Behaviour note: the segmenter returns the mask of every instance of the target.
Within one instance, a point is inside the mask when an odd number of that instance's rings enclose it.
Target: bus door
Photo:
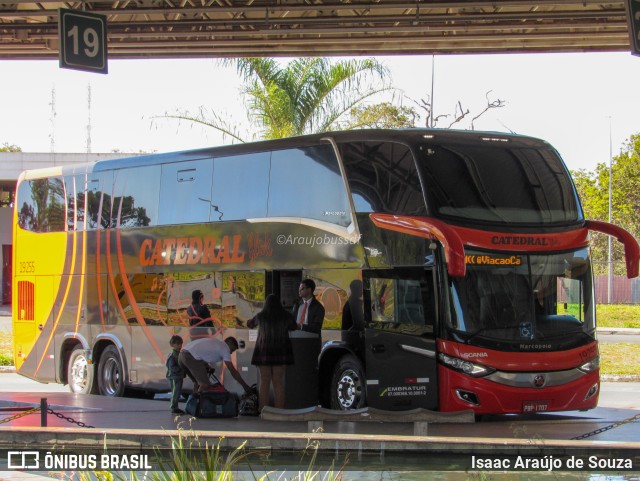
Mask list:
[[[290,271],[274,271],[272,274],[272,280],[269,293],[271,292],[278,296],[285,310],[291,312],[295,303],[299,300],[299,286],[302,279],[302,270],[292,270]]]
[[[436,297],[433,271],[429,269],[370,270],[364,274],[365,321],[365,352],[367,387],[367,402],[369,406],[389,410],[404,410],[416,408],[438,409],[436,343],[434,329]]]

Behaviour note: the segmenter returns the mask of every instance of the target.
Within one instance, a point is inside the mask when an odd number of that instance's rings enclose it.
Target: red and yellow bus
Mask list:
[[[304,391],[307,402],[344,410],[367,406],[395,410],[422,408],[445,411],[472,409],[478,414],[594,409],[599,396],[599,360],[589,240],[590,230],[608,233],[624,243],[629,277],[638,276],[638,241],[617,226],[585,219],[571,178],[558,153],[546,142],[529,137],[494,133],[411,129],[340,132],[168,154],[157,154],[24,172],[18,182],[14,216],[13,323],[17,372],[39,381],[69,384],[71,391],[115,396],[168,391],[164,367],[170,336],[233,335],[241,342],[233,360],[247,381],[254,382],[257,375],[250,361],[256,333],[245,324],[261,307],[267,293],[276,293],[287,308],[294,304],[300,279],[313,278],[326,312],[319,352],[293,365],[287,389],[291,400]],[[215,328],[190,328],[186,309],[193,289],[203,290]],[[224,384],[237,389],[229,375]],[[297,349],[301,357],[313,351]]]

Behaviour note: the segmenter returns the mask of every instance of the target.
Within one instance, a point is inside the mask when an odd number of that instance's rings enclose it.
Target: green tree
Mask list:
[[[612,158],[612,213],[611,222],[624,228],[637,238],[640,238],[640,133],[631,136],[618,156]],[[586,219],[609,221],[609,163],[599,163],[593,172],[579,170],[572,173],[582,204]],[[596,263],[596,273],[601,274],[606,273],[608,257],[608,236],[602,234],[594,233],[592,238],[593,248],[593,258]],[[623,246],[613,239],[613,252],[612,257],[615,264],[615,275],[625,275]]]
[[[22,152],[22,149],[15,145],[7,143],[9,142],[4,142],[0,148],[0,152]]]
[[[472,114],[470,109],[464,107],[460,100],[455,104],[452,113],[436,115],[432,120],[432,104],[429,98],[417,100],[406,97],[418,107],[397,106],[390,102],[384,102],[376,104],[356,107],[351,112],[351,116],[345,129],[360,128],[410,128],[421,124],[427,127],[442,128],[452,128],[457,124],[467,121],[467,129],[475,130],[474,122],[492,109],[505,107],[506,101],[499,99],[494,100],[490,99],[491,90],[486,93],[486,105],[479,111]]]
[[[349,128],[351,111],[373,96],[392,88],[387,83],[390,74],[387,68],[375,59],[353,60],[332,62],[325,58],[299,58],[282,65],[279,61],[269,58],[245,58],[234,60],[237,70],[244,82],[242,91],[245,96],[247,112],[253,125],[254,138],[271,139]],[[187,112],[163,116],[196,123],[216,129],[238,141],[245,142],[245,137],[239,133],[238,127],[215,112],[202,108],[196,116]]]
[[[406,128],[415,127],[420,115],[411,107],[393,105],[390,101],[366,106],[357,106],[351,109],[349,121],[346,129],[367,128]]]

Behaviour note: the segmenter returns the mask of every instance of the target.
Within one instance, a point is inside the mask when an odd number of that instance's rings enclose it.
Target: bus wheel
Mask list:
[[[362,408],[365,404],[365,382],[360,363],[353,355],[346,355],[340,359],[334,369],[331,385],[331,409],[346,410]]]
[[[101,355],[98,367],[98,381],[100,394],[105,396],[116,397],[122,397],[125,391],[124,376],[123,368],[118,351],[114,345],[107,346]]]
[[[94,374],[95,370],[93,365],[89,364],[86,354],[81,345],[76,345],[73,349],[70,355],[67,367],[67,381],[71,392],[81,394],[93,394],[97,392],[97,383],[95,383]]]

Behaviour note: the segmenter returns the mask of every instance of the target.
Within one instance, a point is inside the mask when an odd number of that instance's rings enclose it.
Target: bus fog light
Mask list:
[[[475,393],[468,391],[457,389],[456,392],[457,397],[463,401],[473,405],[477,406],[481,405],[478,397]]]
[[[599,388],[597,383],[590,388],[585,397],[585,400],[587,400],[593,396],[597,393]]]

